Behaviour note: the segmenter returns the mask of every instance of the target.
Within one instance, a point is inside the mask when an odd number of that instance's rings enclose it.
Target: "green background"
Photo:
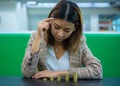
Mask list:
[[[101,60],[103,68],[103,76],[106,77],[120,77],[120,45],[120,34],[88,34],[86,32],[87,43],[89,47],[95,56]],[[17,33],[15,34],[11,33],[7,34],[8,33],[4,34],[0,34],[0,76],[21,76],[21,65],[23,57],[24,57],[25,49],[27,45],[28,39],[29,41],[30,34]]]

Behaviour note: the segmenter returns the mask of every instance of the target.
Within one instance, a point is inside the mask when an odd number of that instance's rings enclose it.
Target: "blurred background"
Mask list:
[[[43,19],[48,17],[48,15],[51,10],[56,4],[59,0],[0,0],[0,33],[8,32],[26,32],[33,31],[37,29],[37,25],[39,21]],[[83,20],[84,24],[83,26],[84,32],[119,32],[120,30],[120,0],[70,0],[76,3],[80,8],[82,12]]]

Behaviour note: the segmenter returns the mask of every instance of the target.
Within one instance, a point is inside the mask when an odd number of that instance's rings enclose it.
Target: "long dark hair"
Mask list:
[[[71,35],[70,37],[63,41],[64,48],[69,51],[75,52],[78,48],[80,44],[80,40],[82,35],[82,21],[81,12],[78,6],[74,3],[70,1],[65,0],[61,0],[51,11],[48,17],[50,17],[48,18],[52,17],[56,19],[61,19],[65,20],[69,22],[71,22],[75,25],[75,29],[76,29]],[[55,40],[51,33],[51,31],[49,28],[48,32],[48,36],[47,43],[51,45],[54,45],[54,42]]]

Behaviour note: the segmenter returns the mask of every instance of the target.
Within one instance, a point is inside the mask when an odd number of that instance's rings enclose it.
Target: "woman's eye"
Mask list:
[[[55,27],[55,29],[61,29],[59,27]]]
[[[69,33],[70,31],[65,30],[65,32]]]

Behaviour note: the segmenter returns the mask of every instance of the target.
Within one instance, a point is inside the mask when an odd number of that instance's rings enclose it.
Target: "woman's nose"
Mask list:
[[[60,37],[63,37],[64,33],[62,29],[59,30],[57,35]]]

